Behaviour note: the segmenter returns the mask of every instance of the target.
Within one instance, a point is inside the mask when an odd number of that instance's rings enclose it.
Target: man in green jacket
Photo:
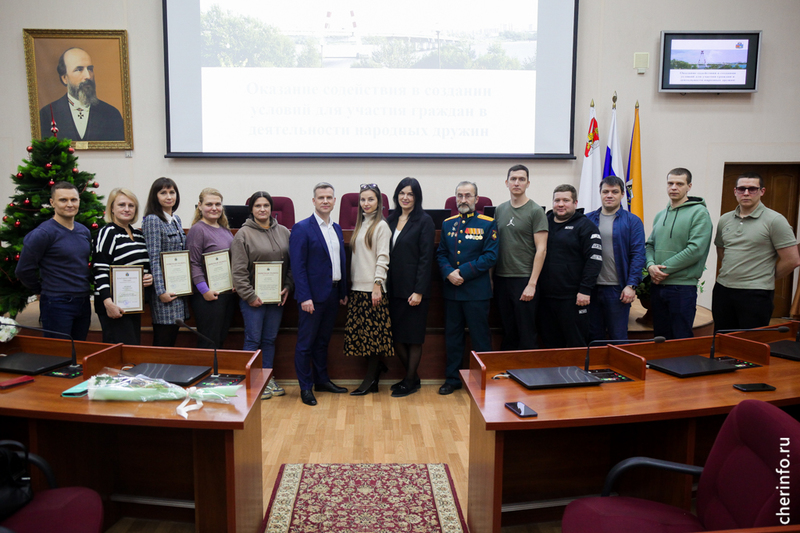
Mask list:
[[[651,278],[651,307],[654,325],[654,335],[672,339],[693,337],[692,328],[696,310],[697,284],[704,270],[711,242],[713,226],[703,198],[688,196],[692,183],[691,171],[684,168],[676,168],[669,172],[667,178],[667,191],[671,202],[666,209],[658,213],[654,219],[652,232],[646,243],[646,266]]]

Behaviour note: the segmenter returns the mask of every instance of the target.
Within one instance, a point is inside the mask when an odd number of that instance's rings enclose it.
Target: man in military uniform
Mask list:
[[[475,214],[475,207],[478,200],[478,189],[475,183],[465,181],[458,184],[455,192],[459,214],[444,221],[437,253],[437,261],[444,279],[443,293],[445,301],[446,369],[446,380],[439,390],[439,394],[447,395],[462,387],[459,375],[465,344],[465,324],[469,329],[473,348],[476,352],[491,351],[491,339],[488,318],[492,289],[489,271],[497,262],[498,243],[496,222],[489,216]]]

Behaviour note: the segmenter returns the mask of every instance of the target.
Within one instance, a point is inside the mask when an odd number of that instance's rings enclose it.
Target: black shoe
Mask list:
[[[453,393],[454,391],[462,388],[462,384],[460,383],[456,385],[445,383],[440,388],[437,392],[441,395],[448,395]]]
[[[400,385],[405,383],[405,379],[393,384],[390,388],[390,390],[393,391],[397,390]],[[418,390],[421,386],[421,379],[417,378],[414,383],[414,388]]]
[[[350,391],[350,395],[355,396],[361,396],[366,395],[369,393],[377,393],[379,390],[378,384],[378,380],[376,378],[366,390],[357,389],[351,392]]]
[[[313,389],[318,392],[342,393],[346,393],[348,389],[335,385],[333,382],[329,381],[322,384],[316,384]]]
[[[418,391],[420,387],[412,386],[408,386],[402,381],[397,388],[392,392],[391,397],[404,397],[414,393]]]
[[[311,406],[317,405],[317,402],[313,393],[311,390],[301,390],[301,398],[304,404]]]

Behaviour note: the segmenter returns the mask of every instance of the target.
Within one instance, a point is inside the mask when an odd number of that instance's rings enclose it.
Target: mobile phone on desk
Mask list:
[[[733,387],[738,390],[745,392],[775,391],[777,389],[773,386],[769,385],[765,383],[749,383],[745,384],[734,384]]]
[[[504,406],[513,412],[520,417],[525,418],[530,417],[534,417],[538,416],[538,413],[522,402],[507,402]]]

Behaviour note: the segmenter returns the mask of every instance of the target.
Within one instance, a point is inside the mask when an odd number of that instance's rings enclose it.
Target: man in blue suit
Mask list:
[[[295,367],[301,390],[302,402],[311,406],[318,404],[312,390],[336,393],[346,393],[347,389],[337,386],[330,381],[327,370],[327,352],[339,305],[347,305],[346,260],[342,231],[339,225],[331,221],[331,214],[336,201],[334,189],[329,183],[321,182],[314,187],[313,203],[316,211],[312,216],[297,223],[293,226],[290,238],[290,258],[295,285],[295,298],[299,305],[298,334],[295,353]]]

